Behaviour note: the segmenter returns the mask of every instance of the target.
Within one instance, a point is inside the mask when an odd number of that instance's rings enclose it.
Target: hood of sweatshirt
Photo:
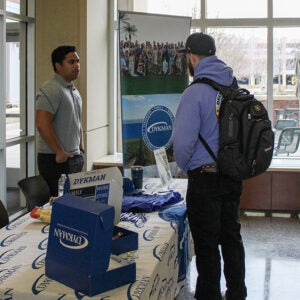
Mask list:
[[[221,60],[216,56],[214,55],[215,56],[210,56],[203,59],[200,62],[196,67],[194,74],[194,80],[200,77],[205,77],[215,81],[216,82],[222,85],[226,86],[230,86],[233,80],[233,72],[232,68],[227,65]]]

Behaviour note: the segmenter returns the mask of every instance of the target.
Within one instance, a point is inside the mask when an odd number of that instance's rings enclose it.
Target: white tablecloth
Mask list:
[[[185,204],[183,202],[158,212],[145,214],[147,220],[134,222],[121,222],[117,225],[139,233],[139,250],[120,255],[125,259],[135,261],[137,266],[136,281],[131,284],[125,285],[113,290],[91,297],[86,296],[56,281],[50,279],[45,276],[45,260],[49,229],[49,224],[30,218],[29,213],[0,230],[0,299],[17,299],[21,300],[44,299],[111,299],[117,300],[132,299],[173,299],[184,283],[184,270],[187,266],[185,262],[180,261],[179,254],[187,254],[188,249],[183,247],[188,238],[188,229],[185,216]],[[183,179],[175,179],[168,187],[161,187],[158,179],[145,179],[144,184],[144,190],[149,193],[157,191],[176,190],[185,196],[187,182]],[[180,225],[172,218],[173,213],[185,220]],[[181,277],[178,283],[178,273]],[[181,264],[181,272],[178,271]]]

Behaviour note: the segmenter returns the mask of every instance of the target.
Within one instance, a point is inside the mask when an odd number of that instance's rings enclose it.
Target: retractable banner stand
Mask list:
[[[160,148],[165,148],[172,176],[176,175],[177,169],[173,156],[172,137],[174,119],[181,95],[188,84],[188,77],[186,56],[176,51],[185,46],[185,41],[190,32],[191,18],[187,17],[169,16],[127,12],[119,11],[119,45],[121,88],[123,155],[124,176],[130,177],[130,166],[135,165],[144,166],[144,177],[158,177],[158,172],[153,151]]]
[[[296,65],[295,69],[296,85],[296,96],[300,101],[300,51],[296,51],[295,56]]]

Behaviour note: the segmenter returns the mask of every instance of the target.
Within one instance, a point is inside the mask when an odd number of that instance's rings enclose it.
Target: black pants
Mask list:
[[[58,196],[58,180],[61,174],[69,174],[74,173],[81,172],[84,164],[84,157],[83,153],[80,154],[68,159],[65,163],[56,163],[55,158],[55,154],[48,154],[38,153],[37,160],[39,172],[47,182],[50,190],[51,196]]]
[[[194,241],[196,260],[196,266],[198,274],[195,295],[195,299],[206,300],[221,300],[220,284],[221,274],[221,260],[219,246],[220,244],[224,265],[224,273],[227,289],[226,296],[228,300],[245,300],[247,293],[245,283],[245,256],[242,238],[240,232],[241,227],[239,219],[239,209],[240,197],[242,189],[242,182],[234,181],[227,177],[223,177],[213,173],[199,173],[191,171],[188,177],[188,188],[186,197],[188,218],[192,236]]]

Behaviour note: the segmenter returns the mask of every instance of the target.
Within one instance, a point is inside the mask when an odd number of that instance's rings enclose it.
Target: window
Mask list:
[[[25,207],[25,201],[20,194],[17,183],[21,179],[35,174],[34,101],[34,45],[33,41],[34,35],[34,0],[0,0],[0,31],[7,33],[2,36],[0,32],[0,59],[1,65],[6,67],[1,68],[0,79],[0,111],[1,127],[6,130],[1,130],[0,141],[0,167],[1,171],[0,182],[0,198],[4,203],[7,208],[11,218],[18,216]]]
[[[161,14],[179,16],[192,16],[195,18],[200,18],[200,1],[194,0],[185,0],[184,2],[178,1],[164,1],[158,0],[144,1],[140,1],[136,0],[138,1],[134,1],[134,11],[139,12],[144,12],[156,14]]]
[[[242,0],[244,1],[236,0],[229,0],[225,1],[221,0],[209,0],[205,3],[207,3],[207,7],[206,14],[207,18],[214,18],[219,19],[224,18],[228,19],[239,18],[263,18],[267,17],[267,0]]]
[[[215,39],[217,51],[216,55],[227,63],[227,64],[233,68],[236,77],[240,86],[250,89],[258,96],[262,95],[266,96],[267,90],[266,84],[267,80],[267,30],[264,28],[241,28],[231,27],[227,28],[221,27],[207,27],[207,33],[212,35]],[[261,98],[266,100],[266,97]]]
[[[289,0],[285,1],[277,0],[247,0],[243,1],[235,0],[191,0],[183,1],[163,0],[157,1],[151,0],[134,0],[125,2],[130,6],[118,8],[125,10],[159,14],[189,16],[193,17],[191,32],[201,31],[211,34],[215,37],[217,46],[217,55],[233,68],[240,85],[255,93],[256,97],[266,105],[273,123],[275,134],[275,147],[278,143],[279,137],[284,127],[289,126],[300,127],[300,42],[300,21],[298,8],[298,0]],[[295,152],[283,151],[275,152],[274,159],[286,160],[291,159],[300,164],[300,146]],[[124,1],[120,0],[119,4],[124,4]]]
[[[20,8],[21,10],[20,1],[21,0],[7,0],[6,3],[6,10],[7,12],[11,12],[16,14],[20,14],[21,13]]]
[[[286,1],[278,0],[273,0],[273,8],[274,14],[273,12],[274,18],[299,18],[299,11],[298,9],[299,5],[299,1],[297,0],[284,0]]]
[[[7,19],[6,26],[6,140],[26,135],[25,120],[25,113],[20,114],[20,109],[25,103],[20,99],[24,99],[24,89],[22,89],[23,84],[21,84],[25,79],[25,74],[24,63],[22,60],[25,56],[26,43],[24,42],[24,38],[26,35],[26,24]]]
[[[295,27],[293,28],[274,28],[273,57],[274,57],[273,68],[273,88],[275,97],[280,98],[284,97],[287,101],[287,96],[291,96],[294,100],[296,93],[296,77],[300,75],[296,73],[296,66],[299,59],[300,49],[300,27]]]

